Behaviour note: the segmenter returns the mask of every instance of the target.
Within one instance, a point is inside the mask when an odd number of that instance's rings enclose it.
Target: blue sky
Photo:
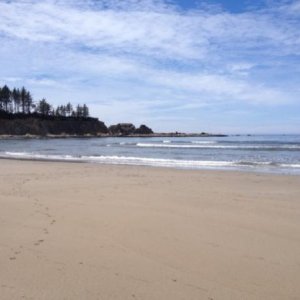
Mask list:
[[[88,104],[93,115],[98,117],[108,125],[120,122],[146,123],[156,131],[177,131],[196,132],[200,131],[234,133],[300,133],[300,1],[249,0],[235,1],[195,1],[131,0],[127,1],[109,0],[22,0],[6,1],[0,0],[0,85],[25,86],[31,90],[36,100],[45,97],[53,104],[71,102]]]
[[[210,6],[216,9],[232,12],[230,13],[239,13],[255,9],[262,8],[269,6],[270,2],[271,1],[257,0],[225,0],[221,1],[217,0],[204,1],[192,0],[188,0],[184,1],[183,0],[175,2],[181,7],[181,8],[187,10],[192,9],[192,10],[200,8],[202,8]]]

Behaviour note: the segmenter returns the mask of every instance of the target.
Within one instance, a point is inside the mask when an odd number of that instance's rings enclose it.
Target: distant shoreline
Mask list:
[[[23,135],[0,135],[0,139],[55,139],[62,138],[60,139],[67,138],[118,138],[122,137],[127,138],[141,138],[166,137],[164,138],[173,137],[226,137],[229,135],[221,134],[212,134],[204,133],[206,134],[190,133],[155,133],[153,134],[142,134],[120,135],[103,134],[93,135],[89,134],[79,135],[70,135],[66,134],[54,135],[48,134],[50,135],[33,135],[29,134]]]
[[[203,132],[188,133],[175,131],[173,132],[155,132],[149,127],[144,124],[142,124],[138,127],[131,123],[119,123],[114,125],[106,126],[104,122],[99,120],[100,119],[81,115],[76,116],[71,115],[51,114],[45,114],[37,112],[31,113],[29,109],[29,113],[13,113],[3,110],[0,105],[0,139],[14,138],[31,138],[35,139],[40,138],[73,138],[96,137],[224,137],[228,136],[220,133],[214,134]]]

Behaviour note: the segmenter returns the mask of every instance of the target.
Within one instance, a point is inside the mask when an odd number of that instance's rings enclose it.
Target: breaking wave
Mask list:
[[[90,162],[104,164],[131,165],[149,166],[158,167],[170,167],[177,168],[196,169],[211,168],[215,169],[230,168],[236,169],[245,168],[258,168],[256,167],[265,168],[286,168],[291,169],[296,168],[300,168],[300,164],[282,164],[271,162],[249,161],[229,161],[191,160],[169,159],[139,157],[123,156],[82,156],[60,155],[48,155],[35,153],[21,152],[5,152],[0,154],[0,158],[6,158],[28,160],[62,161],[77,162]]]
[[[207,149],[222,149],[253,150],[261,150],[268,151],[266,150],[275,151],[300,151],[300,145],[282,145],[278,146],[278,145],[274,146],[270,145],[222,145],[216,144],[209,142],[192,142],[192,144],[182,144],[160,143],[137,143],[136,145],[137,147],[152,148],[179,148],[194,149],[192,148],[198,149],[196,148],[202,149],[200,148]]]

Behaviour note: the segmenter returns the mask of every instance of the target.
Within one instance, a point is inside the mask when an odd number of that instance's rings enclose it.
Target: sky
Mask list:
[[[76,104],[88,104],[91,114],[109,125],[121,122],[131,122],[137,125],[146,124],[157,132],[176,131],[184,132],[245,133],[261,134],[266,133],[300,133],[300,0],[222,0],[203,1],[199,0],[127,0],[0,0],[0,86],[20,87],[24,86],[31,91],[35,100],[45,97],[53,106],[69,102]]]

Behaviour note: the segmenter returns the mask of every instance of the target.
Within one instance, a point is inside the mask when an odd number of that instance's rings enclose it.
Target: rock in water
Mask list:
[[[143,134],[141,135],[153,134],[153,133],[152,129],[146,126],[146,125],[142,125],[134,131],[134,134]]]
[[[121,136],[136,135],[144,135],[153,134],[153,130],[145,125],[142,125],[138,128],[137,128],[131,123],[118,123],[120,124],[112,125],[110,126],[108,130],[111,135]]]
[[[112,125],[108,128],[110,134],[115,135],[124,136],[133,134],[136,129],[134,125],[130,123],[118,123],[120,124]]]

